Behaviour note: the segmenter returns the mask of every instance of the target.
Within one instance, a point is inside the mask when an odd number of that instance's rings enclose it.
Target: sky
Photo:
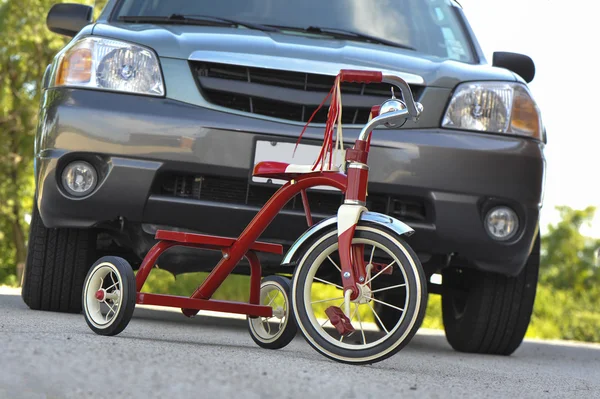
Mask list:
[[[548,143],[545,149],[547,169],[544,203],[541,214],[541,225],[543,233],[548,223],[555,223],[560,220],[554,206],[563,204],[580,210],[592,204],[597,207],[597,215],[591,226],[581,229],[584,234],[600,238],[600,165],[598,154],[600,150],[600,128],[597,123],[600,112],[600,73],[597,41],[600,37],[600,24],[593,9],[597,7],[596,2],[587,0],[558,1],[554,0],[459,0],[489,63],[494,51],[508,51],[526,54],[532,58],[536,66],[536,76],[529,86],[541,110],[543,122],[547,129]]]

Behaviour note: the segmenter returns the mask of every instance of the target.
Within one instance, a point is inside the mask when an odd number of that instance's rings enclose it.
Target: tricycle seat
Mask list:
[[[155,239],[165,241],[178,242],[184,244],[192,244],[196,247],[208,249],[222,249],[231,247],[237,240],[233,238],[205,235],[192,233],[172,231],[162,230],[158,230],[155,235]],[[250,246],[249,250],[253,251],[279,254],[283,254],[283,249],[282,245],[262,242],[255,242]]]
[[[290,164],[281,162],[263,161],[255,165],[253,172],[253,176],[257,177],[281,179],[284,180],[290,180],[297,177],[302,174],[317,173],[321,172],[321,168],[313,169],[313,165],[308,165]],[[335,166],[330,169],[323,169],[323,172],[339,172],[339,168]]]

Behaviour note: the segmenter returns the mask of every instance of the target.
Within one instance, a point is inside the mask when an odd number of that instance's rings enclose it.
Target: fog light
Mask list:
[[[517,214],[511,209],[507,207],[496,207],[489,211],[485,219],[485,223],[487,230],[491,237],[497,240],[508,240],[514,236],[518,230],[519,222]]]
[[[79,197],[84,196],[92,192],[97,183],[97,173],[93,166],[86,162],[80,161],[76,161],[66,166],[62,174],[62,184],[65,190],[71,195]]]

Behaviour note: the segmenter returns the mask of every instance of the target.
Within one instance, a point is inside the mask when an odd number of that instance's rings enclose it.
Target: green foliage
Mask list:
[[[16,281],[17,268],[24,265],[28,228],[25,217],[32,209],[34,188],[33,173],[34,139],[41,93],[41,81],[46,68],[54,56],[66,43],[68,39],[48,31],[45,22],[47,14],[52,5],[60,2],[55,0],[2,0],[0,4],[0,81],[0,283],[12,283]],[[97,5],[104,5],[107,0],[100,0]],[[79,2],[91,4],[93,0]]]
[[[204,281],[208,274],[203,272],[181,274],[176,277],[169,272],[164,270],[155,268],[151,272],[141,292],[164,293],[169,293],[175,295],[186,296],[190,296],[199,285]],[[231,275],[218,290],[213,297],[215,299],[223,299],[237,301],[248,301],[249,295],[249,277],[238,275]]]
[[[425,317],[423,322],[422,327],[426,328],[443,330],[443,326],[441,304],[441,296],[437,295],[431,294],[428,299],[428,304]]]
[[[570,290],[560,290],[541,282],[538,287],[532,319],[526,337],[548,339],[562,339],[592,342],[600,342],[600,311],[598,307],[600,296],[600,287],[576,293]]]
[[[540,277],[532,321],[526,336],[541,338],[556,338],[594,342],[600,342],[600,275],[600,269],[595,264],[594,253],[600,246],[600,240],[583,236],[580,232],[580,228],[594,219],[595,207],[589,207],[583,210],[575,210],[568,207],[558,207],[562,218],[558,224],[549,226],[547,235],[543,236]]]
[[[557,208],[561,215],[561,220],[558,224],[549,226],[548,233],[542,240],[542,252],[540,276],[540,282],[561,290],[570,290],[576,294],[580,294],[595,287],[600,286],[600,268],[595,266],[594,253],[600,246],[600,240],[582,236],[579,231],[584,224],[590,224],[594,217],[595,207],[589,207],[583,210],[575,210],[564,206]]]

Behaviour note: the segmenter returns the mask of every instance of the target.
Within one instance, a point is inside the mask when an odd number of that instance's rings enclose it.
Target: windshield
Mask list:
[[[443,59],[450,59],[470,63],[474,62],[470,44],[453,1],[448,0],[220,0],[121,0],[115,18],[127,16],[144,17],[167,17],[177,14],[191,17],[195,15],[208,16],[261,25],[271,25],[279,27],[284,33],[328,36],[327,32],[315,33],[300,33],[296,31],[286,31],[283,27],[303,28],[314,27],[342,30],[383,39],[403,45],[422,53]],[[350,36],[345,40],[353,40]]]

